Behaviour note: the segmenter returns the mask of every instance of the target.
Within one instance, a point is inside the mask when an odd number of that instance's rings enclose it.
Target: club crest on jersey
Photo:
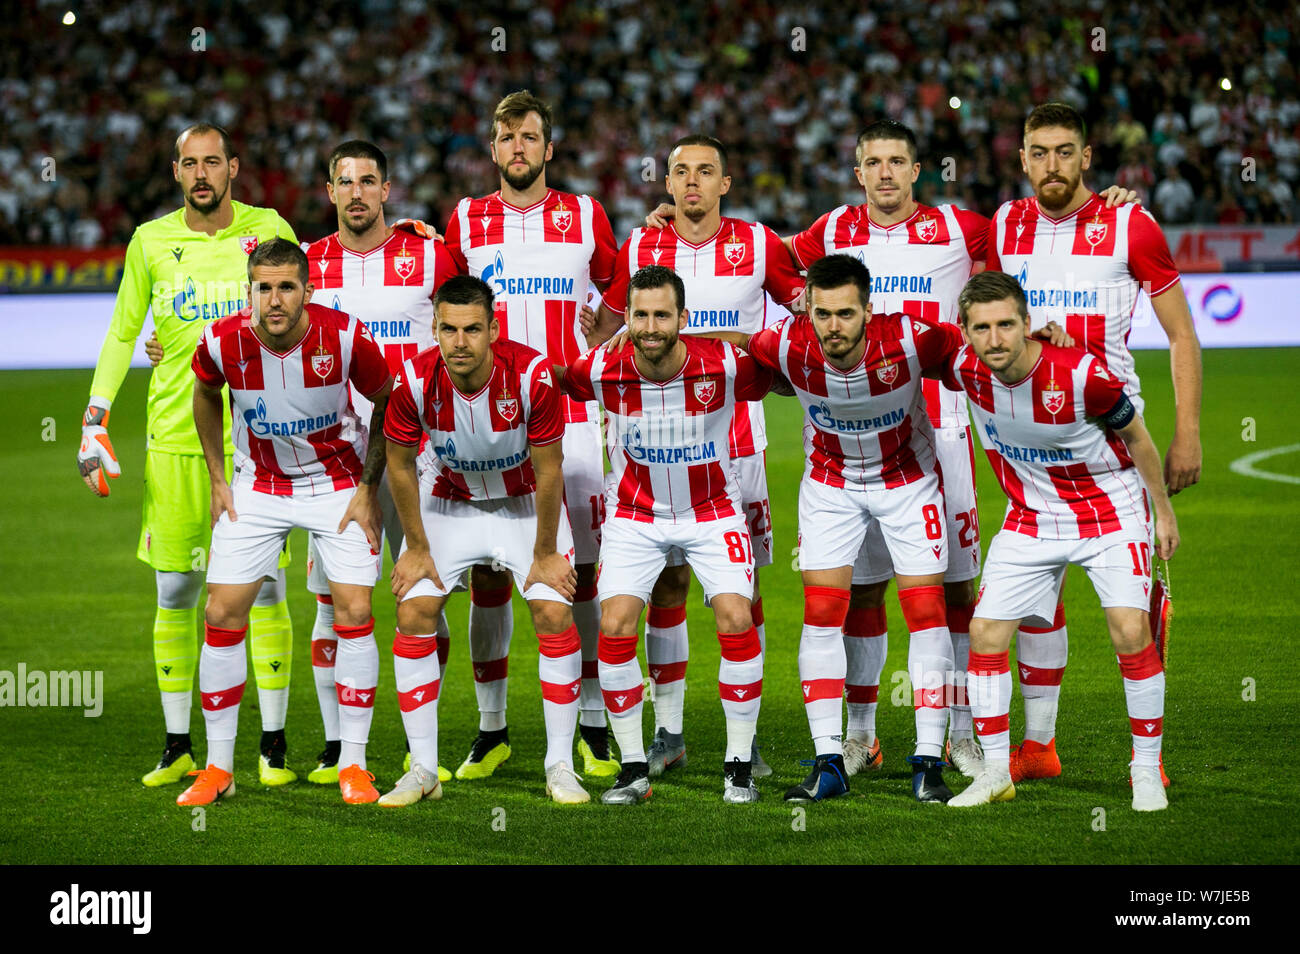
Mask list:
[[[518,414],[519,410],[519,403],[518,398],[510,395],[508,391],[504,391],[496,400],[496,408],[499,415],[507,422],[513,422]]]
[[[553,226],[562,233],[566,233],[572,223],[572,211],[566,208],[561,201],[551,212],[551,218]]]
[[[1047,411],[1054,416],[1064,408],[1066,395],[1064,391],[1057,388],[1053,379],[1046,388],[1041,393],[1042,402]]]
[[[1094,220],[1085,224],[1085,240],[1094,247],[1098,245],[1105,239],[1107,232],[1108,225],[1095,218]]]
[[[734,231],[731,236],[731,241],[724,243],[723,250],[724,256],[729,263],[734,266],[739,266],[744,259],[746,252],[745,245],[741,242],[736,241]]]
[[[414,274],[416,263],[415,257],[407,250],[405,240],[401,249],[393,260],[394,269],[397,275],[405,282]]]
[[[708,406],[714,399],[717,392],[717,380],[709,379],[694,382],[694,393],[697,400],[703,405]]]
[[[259,238],[255,235],[241,236],[239,240],[242,251],[248,256],[259,246]]]
[[[917,221],[916,234],[920,240],[926,242],[931,242],[937,237],[938,231],[937,221],[932,217],[928,216]]]
[[[334,367],[334,356],[322,345],[312,354],[311,363],[312,369],[321,379],[327,379]]]
[[[877,369],[876,373],[879,380],[886,385],[892,385],[898,375],[898,363],[890,362]]]

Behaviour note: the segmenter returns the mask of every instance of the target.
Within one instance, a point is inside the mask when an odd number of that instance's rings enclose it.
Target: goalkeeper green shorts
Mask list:
[[[146,455],[143,518],[137,553],[138,558],[156,570],[177,572],[206,571],[211,532],[210,502],[212,493],[205,459],[200,455],[148,451]],[[287,540],[277,565],[282,568],[288,567],[291,561]],[[232,458],[226,457],[226,479],[231,479],[233,472]]]

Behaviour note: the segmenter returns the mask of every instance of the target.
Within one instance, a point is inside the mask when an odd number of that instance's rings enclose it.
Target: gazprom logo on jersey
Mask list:
[[[824,430],[850,433],[875,431],[901,424],[906,419],[906,410],[901,407],[876,417],[861,419],[843,419],[836,417],[827,403],[823,402],[818,405],[809,408],[809,416],[815,425]]]
[[[740,311],[736,309],[721,309],[715,310],[701,309],[691,312],[689,325],[694,328],[734,328],[740,326]]]
[[[1028,307],[1032,309],[1054,309],[1075,312],[1082,310],[1093,312],[1097,311],[1098,294],[1097,290],[1086,286],[1067,288],[1058,284],[1045,286],[1040,288],[1031,287],[1030,283],[1028,263],[1025,262],[1017,275],[1017,279],[1025,293]]]
[[[174,284],[161,281],[155,284],[153,291],[154,300],[158,302],[170,301],[172,312],[182,321],[204,320],[209,321],[237,312],[246,304],[243,296],[243,284],[239,282],[205,282],[201,301],[198,287],[191,277],[186,277],[183,283]]]
[[[498,251],[493,262],[486,267],[481,274],[481,279],[492,287],[495,296],[545,295],[550,296],[573,296],[575,283],[573,277],[551,276],[532,276],[510,277],[506,275],[503,257]]]
[[[258,437],[277,436],[283,437],[315,432],[338,423],[338,416],[337,412],[326,415],[282,421],[268,420],[266,407],[263,399],[259,398],[255,409],[244,411],[244,419],[251,433]]]
[[[932,277],[928,276],[904,275],[884,275],[872,274],[872,294],[894,294],[905,293],[931,295]]]
[[[1030,463],[1053,463],[1074,460],[1072,451],[1065,449],[1041,448],[1007,445],[1000,441],[997,429],[993,421],[989,420],[985,425],[985,433],[995,446],[998,453],[1009,460]]]
[[[1243,308],[1243,303],[1240,293],[1230,285],[1222,283],[1216,283],[1207,288],[1203,294],[1201,305],[1203,312],[1215,321],[1224,323],[1232,321],[1241,315]]]
[[[705,462],[718,459],[715,442],[703,440],[704,422],[671,415],[644,418],[627,426],[619,439],[629,460],[653,464],[672,464]]]
[[[527,449],[505,457],[483,459],[461,458],[457,456],[457,449],[453,439],[448,438],[444,445],[431,445],[439,461],[448,469],[462,472],[479,473],[500,471],[519,466],[529,457]]]

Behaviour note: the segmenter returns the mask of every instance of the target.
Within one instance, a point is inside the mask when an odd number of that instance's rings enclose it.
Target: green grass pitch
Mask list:
[[[489,781],[449,783],[442,801],[396,811],[343,805],[335,788],[298,783],[271,791],[256,784],[257,706],[251,685],[242,707],[236,771],[239,794],[208,809],[202,822],[173,802],[181,786],[147,790],[138,781],[160,752],[163,728],[151,663],[152,573],[134,557],[140,515],[145,371],[132,371],[114,409],[111,432],[125,472],[107,501],[91,497],[72,469],[90,372],[8,372],[0,375],[0,443],[6,487],[0,522],[0,670],[103,670],[105,699],[98,719],[69,708],[0,708],[0,862],[9,863],[1164,863],[1273,863],[1297,861],[1295,743],[1298,733],[1295,570],[1300,524],[1300,486],[1234,474],[1229,462],[1253,451],[1295,443],[1300,352],[1295,349],[1206,352],[1203,483],[1174,500],[1184,543],[1172,566],[1176,609],[1166,707],[1165,763],[1172,779],[1169,811],[1144,817],[1130,811],[1126,766],[1130,747],[1122,687],[1096,599],[1082,573],[1071,573],[1067,598],[1071,653],[1061,704],[1058,742],[1064,777],[1021,785],[1013,803],[963,812],[912,802],[905,756],[911,751],[912,713],[892,676],[905,670],[906,637],[896,599],[889,596],[891,635],[879,720],[886,770],[854,780],[851,796],[795,813],[780,800],[783,789],[806,774],[797,761],[812,754],[795,665],[802,609],[799,576],[792,567],[797,487],[802,465],[798,407],[794,399],[768,398],[769,474],[778,558],[763,577],[769,653],[759,730],[766,757],[776,770],[755,806],[727,806],[721,802],[723,725],[716,689],[718,654],[711,616],[694,593],[689,608],[693,644],[687,691],[688,767],[655,784],[650,803],[637,808],[555,807],[544,796],[541,760],[544,749],[535,639],[517,595],[509,706],[514,756]],[[296,648],[288,727],[290,764],[304,776],[322,742],[307,648],[314,604],[303,588],[305,541],[298,535],[289,579]],[[453,767],[463,758],[477,726],[461,595],[448,610],[456,640],[439,705],[443,762]],[[395,610],[383,581],[374,600],[382,667],[369,759],[382,787],[396,780],[404,752],[389,651]],[[1172,432],[1172,403],[1166,354],[1140,353],[1149,424],[1161,449]],[[984,545],[998,528],[1004,501],[980,453],[979,484]],[[1300,477],[1300,453],[1261,463],[1262,469]],[[201,712],[196,703],[192,727],[199,755],[204,751]],[[1012,706],[1013,740],[1021,730],[1019,701]],[[597,797],[606,782],[587,781]]]

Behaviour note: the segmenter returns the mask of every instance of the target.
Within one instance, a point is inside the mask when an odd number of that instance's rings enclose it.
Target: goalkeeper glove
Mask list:
[[[440,239],[441,237],[434,227],[421,220],[412,218],[403,218],[393,222],[393,229],[401,230],[420,238],[427,240]]]
[[[110,491],[106,476],[117,479],[121,471],[106,429],[111,404],[105,398],[91,397],[83,419],[82,437],[77,459],[79,472],[90,489],[101,497],[107,497]]]

